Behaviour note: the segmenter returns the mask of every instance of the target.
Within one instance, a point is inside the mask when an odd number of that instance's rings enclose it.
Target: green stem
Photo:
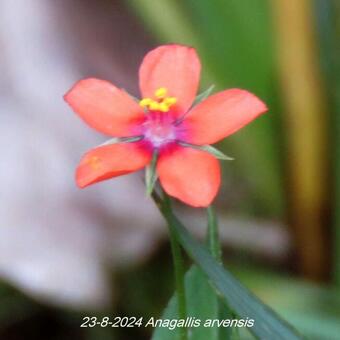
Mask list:
[[[185,320],[187,317],[186,301],[185,286],[185,274],[183,260],[182,252],[177,237],[176,233],[174,229],[171,224],[168,224],[170,240],[172,252],[174,268],[175,273],[176,291],[177,298],[178,304],[178,315],[179,319]],[[163,208],[165,210],[169,212],[167,213],[172,213],[170,198],[164,193],[163,194],[164,203]],[[180,340],[188,340],[187,328],[181,327],[179,330]]]
[[[216,260],[220,265],[223,265],[222,258],[222,249],[221,244],[219,238],[219,231],[217,217],[214,209],[211,204],[207,209],[208,224],[207,237],[208,246],[211,254]],[[229,308],[226,303],[222,303],[221,299],[217,299],[217,306],[218,310],[217,312],[218,318],[222,320],[222,319],[233,318],[232,312]],[[228,339],[232,338],[232,330],[230,329],[218,328],[218,337],[221,339]]]
[[[222,263],[221,257],[222,253],[220,244],[217,220],[215,212],[213,207],[212,205],[207,208],[208,222],[208,241],[210,252],[215,259],[219,262]]]
[[[249,331],[257,338],[264,339],[272,339],[274,334],[279,334],[279,338],[283,340],[297,340],[302,338],[298,332],[291,326],[277,315],[271,308],[264,304],[257,298],[246,288],[227,270],[223,268],[199,242],[195,240],[185,227],[167,206],[162,198],[153,190],[152,196],[161,213],[166,220],[177,240],[186,252],[191,258],[205,274],[220,297],[222,302],[228,302],[229,309],[234,311],[239,317],[244,318],[255,319],[254,327],[249,327]],[[231,338],[225,336],[223,339]]]

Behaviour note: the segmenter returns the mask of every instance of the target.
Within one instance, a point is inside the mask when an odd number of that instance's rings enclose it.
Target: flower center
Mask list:
[[[158,148],[175,140],[177,136],[176,135],[176,127],[174,124],[174,118],[169,109],[177,102],[177,98],[168,96],[168,92],[166,88],[162,87],[154,91],[154,99],[150,98],[144,98],[139,102],[140,106],[148,111],[145,123],[143,124],[144,132],[144,138],[150,142],[154,148]]]
[[[157,148],[170,142],[174,141],[176,138],[176,128],[173,123],[173,119],[170,115],[159,112],[152,112],[148,117],[144,125],[144,138],[150,142],[153,146]]]
[[[177,103],[177,98],[168,96],[167,95],[168,92],[166,88],[162,87],[161,87],[154,92],[154,97],[157,99],[147,98],[143,98],[139,103],[141,107],[146,108],[150,111],[168,112],[169,111],[171,106],[172,106]]]

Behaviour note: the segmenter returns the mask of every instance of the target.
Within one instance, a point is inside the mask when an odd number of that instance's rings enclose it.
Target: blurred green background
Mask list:
[[[66,20],[74,20],[77,28],[77,7],[88,7],[89,17],[99,16],[90,23],[97,39],[101,42],[104,30],[99,29],[102,11],[106,12],[105,20],[110,21],[110,16],[128,18],[130,23],[128,34],[123,20],[116,24],[114,40],[103,40],[113,51],[123,45],[127,66],[132,53],[131,67],[136,74],[138,61],[147,50],[160,44],[174,42],[194,46],[201,58],[203,67],[201,90],[216,84],[215,90],[234,87],[245,88],[262,98],[269,105],[270,111],[241,131],[222,142],[219,146],[226,154],[235,157],[235,161],[223,163],[224,183],[216,204],[221,224],[225,264],[248,287],[311,339],[340,339],[340,71],[340,5],[338,0],[178,0],[76,1],[72,1],[74,14],[66,16]],[[0,339],[149,339],[152,329],[124,329],[78,328],[84,315],[159,316],[172,293],[174,286],[169,246],[165,238],[141,263],[108,269],[114,282],[115,298],[104,308],[71,308],[34,297],[20,291],[4,279],[0,286]],[[97,63],[94,45],[88,71],[103,73]],[[205,223],[191,209],[182,212],[189,222]],[[87,41],[87,34],[81,36],[75,27],[69,34]],[[58,11],[64,11],[65,1],[60,4]],[[89,51],[84,49],[80,52],[86,55]],[[1,29],[6,33],[5,24]]]

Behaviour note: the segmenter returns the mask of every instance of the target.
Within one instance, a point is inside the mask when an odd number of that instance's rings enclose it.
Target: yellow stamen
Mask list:
[[[167,94],[167,89],[163,87],[162,87],[158,89],[157,89],[154,94],[156,98],[160,99],[164,98]]]
[[[164,98],[163,102],[168,105],[170,106],[176,103],[177,102],[177,98],[173,97],[167,97],[165,98]]]
[[[142,107],[147,107],[154,101],[150,98],[142,98],[144,99],[140,100],[139,105]]]
[[[160,108],[160,104],[158,103],[159,102],[153,101],[149,104],[149,109],[154,111],[158,111]]]
[[[173,97],[167,97],[167,89],[163,87],[156,89],[154,95],[156,99],[157,100],[154,100],[150,98],[144,98],[140,100],[139,104],[141,107],[149,109],[151,111],[169,112],[171,106],[175,104],[177,102],[177,98]]]
[[[160,103],[159,106],[159,110],[162,112],[168,112],[169,110],[169,106],[170,105],[166,104],[164,101]]]

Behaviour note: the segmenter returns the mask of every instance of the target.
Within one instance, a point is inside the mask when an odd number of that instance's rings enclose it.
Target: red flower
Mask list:
[[[267,109],[264,103],[251,93],[240,89],[229,89],[211,96],[192,108],[199,84],[201,65],[194,48],[177,45],[166,45],[154,49],[145,56],[139,71],[139,85],[143,99],[138,104],[125,92],[107,81],[91,78],[80,81],[63,97],[72,108],[88,125],[105,134],[116,137],[137,137],[133,139],[118,139],[118,143],[103,145],[91,150],[82,158],[76,172],[77,185],[82,188],[97,182],[136,171],[146,166],[151,162],[155,150],[158,154],[156,170],[161,184],[167,193],[190,205],[197,207],[204,207],[209,205],[217,194],[220,184],[220,168],[218,160],[211,154],[196,147],[215,143],[232,134],[266,111]],[[188,147],[187,144],[194,144],[194,148]]]

